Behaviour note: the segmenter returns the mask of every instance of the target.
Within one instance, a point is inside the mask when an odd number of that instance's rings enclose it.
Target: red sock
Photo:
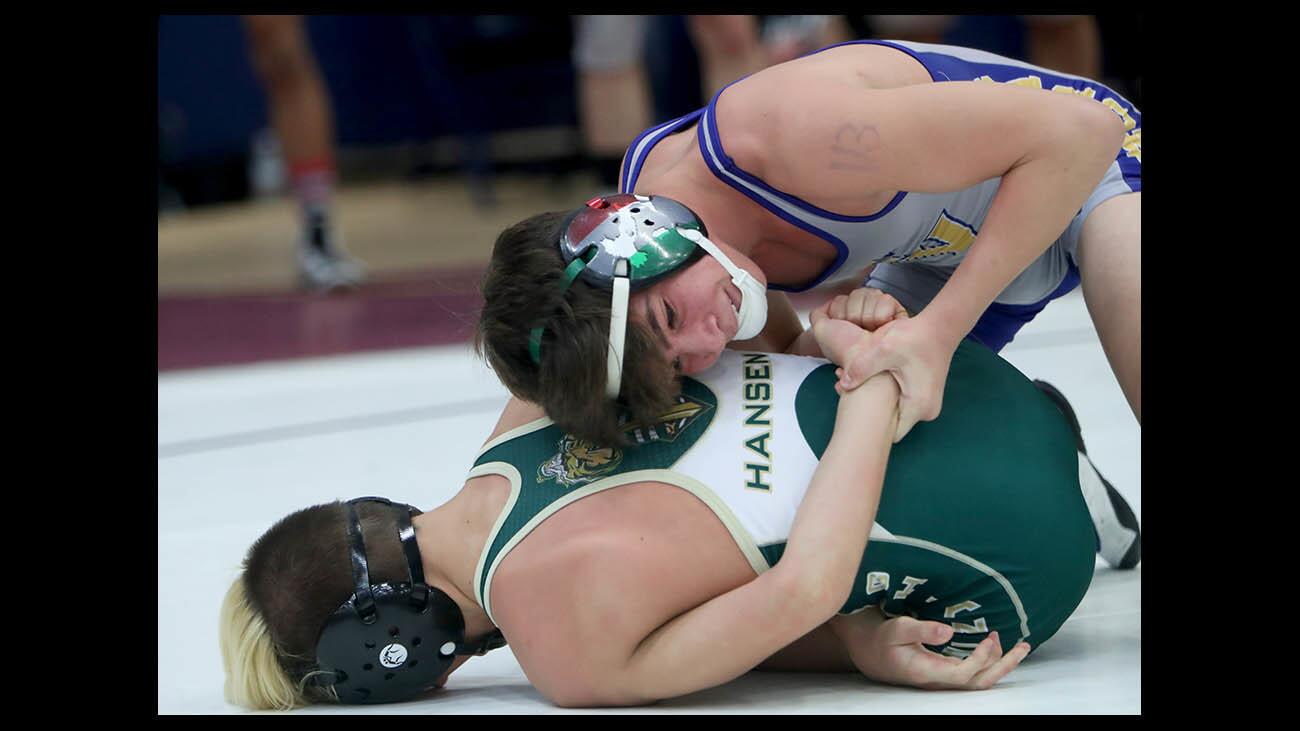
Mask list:
[[[327,214],[331,201],[336,178],[336,174],[333,161],[327,158],[291,162],[289,169],[291,184],[296,198],[305,218]]]

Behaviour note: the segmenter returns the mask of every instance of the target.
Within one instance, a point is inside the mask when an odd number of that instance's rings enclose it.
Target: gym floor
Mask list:
[[[213,714],[242,712],[224,701],[216,625],[219,605],[248,547],[274,521],[308,504],[374,493],[429,509],[452,497],[507,399],[507,393],[466,344],[475,317],[477,279],[497,231],[533,212],[564,208],[590,194],[591,182],[576,178],[502,177],[496,181],[497,206],[482,210],[457,179],[419,183],[388,183],[344,188],[337,201],[348,249],[369,265],[373,280],[356,292],[322,295],[294,290],[294,214],[287,200],[261,201],[166,215],[159,219],[158,525],[159,593],[159,713]],[[1141,569],[1114,572],[1099,561],[1089,593],[1059,633],[991,691],[931,692],[877,685],[855,675],[751,673],[727,685],[646,708],[590,710],[557,709],[531,687],[508,647],[465,663],[444,689],[401,704],[365,707],[314,706],[295,713],[395,713],[518,714],[561,713],[963,714],[1141,713]],[[1049,305],[1002,353],[1027,376],[1050,381],[1071,399],[1093,461],[1141,516],[1141,432],[1102,354],[1079,290]]]

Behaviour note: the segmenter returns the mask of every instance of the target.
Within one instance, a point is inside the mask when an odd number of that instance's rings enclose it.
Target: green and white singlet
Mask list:
[[[879,508],[850,598],[839,612],[847,615],[876,605],[888,616],[906,615],[950,623],[956,630],[952,641],[936,650],[965,657],[988,632],[998,630],[1004,651],[1023,638],[1035,648],[1054,634],[1078,605],[1092,580],[1096,536],[1079,486],[1080,464],[1071,430],[1059,410],[1010,364],[976,342],[964,341],[953,356],[940,417],[919,424],[891,451]],[[512,491],[480,558],[475,584],[477,599],[491,617],[490,583],[503,558],[536,526],[569,504],[598,492],[634,482],[659,481],[688,490],[714,511],[758,574],[780,561],[795,513],[833,431],[838,402],[833,365],[820,358],[726,351],[708,372],[685,378],[678,405],[655,424],[626,426],[635,446],[609,447],[573,439],[545,418],[500,435],[482,448],[469,477],[496,473],[510,480]]]

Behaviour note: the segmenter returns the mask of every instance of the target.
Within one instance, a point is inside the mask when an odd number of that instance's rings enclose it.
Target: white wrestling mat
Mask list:
[[[506,392],[465,345],[163,374],[158,378],[158,579],[160,588],[158,611],[158,712],[164,714],[217,714],[243,711],[225,703],[217,631],[218,607],[249,545],[275,521],[302,506],[374,493],[429,509],[453,495],[506,400]],[[1141,570],[1114,572],[1099,562],[1092,585],[1080,607],[1052,639],[993,689],[980,692],[932,692],[877,685],[855,674],[752,673],[724,686],[641,709],[575,710],[556,708],[530,686],[508,647],[469,661],[454,674],[446,688],[416,701],[382,706],[315,706],[294,713],[429,714],[677,713],[848,714],[1129,714],[1141,712]],[[1052,382],[1071,400],[1094,463],[1141,515],[1141,432],[1107,364],[1078,290],[1046,308],[1003,353],[1026,375]]]

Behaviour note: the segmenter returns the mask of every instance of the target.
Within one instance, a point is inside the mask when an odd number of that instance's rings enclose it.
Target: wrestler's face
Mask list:
[[[670,359],[678,364],[681,373],[689,375],[706,370],[716,361],[724,348],[736,335],[739,325],[736,315],[741,303],[741,292],[731,281],[731,276],[713,256],[705,255],[682,271],[635,294],[629,299],[629,317],[645,323],[659,336]],[[732,261],[765,284],[767,279],[753,262],[735,250],[718,244]]]

